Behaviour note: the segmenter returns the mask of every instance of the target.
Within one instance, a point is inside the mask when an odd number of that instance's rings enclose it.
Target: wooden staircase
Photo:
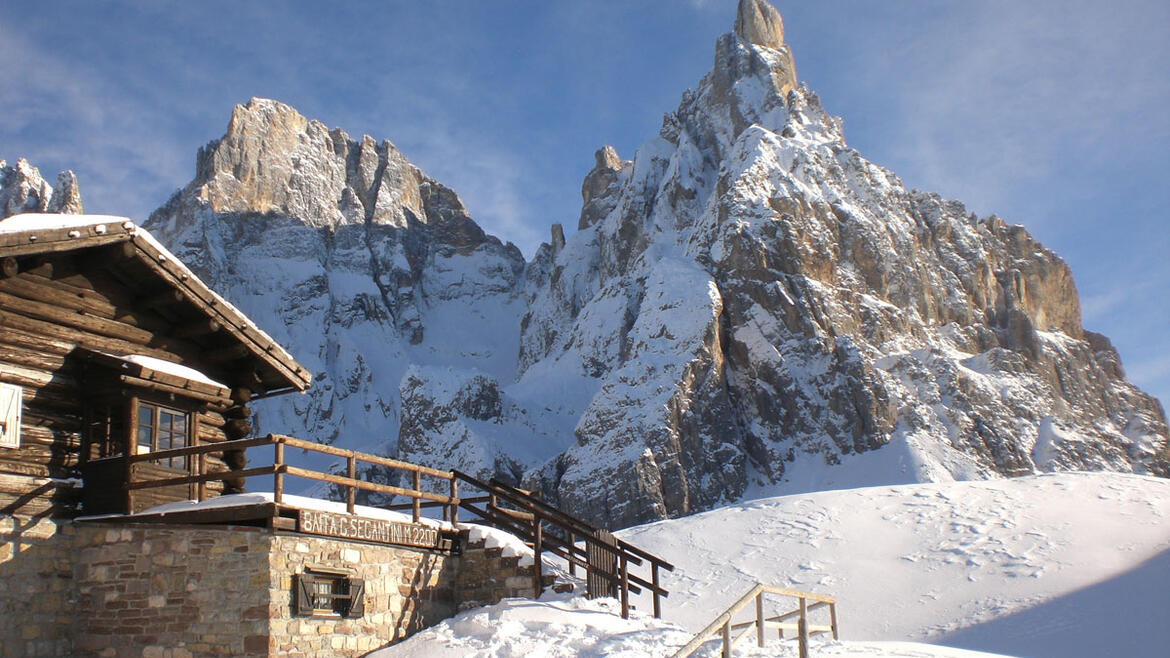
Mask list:
[[[669,595],[659,581],[660,570],[674,571],[673,565],[616,537],[606,530],[598,528],[546,503],[539,495],[511,486],[493,478],[486,482],[455,469],[452,474],[457,480],[478,490],[482,495],[471,497],[465,495],[459,498],[459,508],[470,512],[489,524],[518,536],[535,550],[534,594],[539,597],[545,587],[541,556],[546,551],[566,560],[571,575],[575,575],[577,567],[585,568],[588,598],[611,597],[621,599],[622,617],[627,617],[631,608],[629,596],[647,591],[651,592],[654,617],[661,617],[661,598]],[[638,565],[649,570],[649,574],[637,574],[630,570]]]

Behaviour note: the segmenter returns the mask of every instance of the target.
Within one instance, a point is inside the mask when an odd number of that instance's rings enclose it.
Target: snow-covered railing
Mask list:
[[[413,521],[418,522],[423,502],[444,507],[444,515],[452,522],[456,521],[458,502],[456,480],[452,473],[375,455],[348,450],[282,435],[270,434],[265,437],[213,443],[125,456],[128,491],[183,485],[198,485],[190,495],[201,502],[207,497],[205,482],[261,476],[273,476],[273,503],[282,503],[285,476],[315,480],[343,487],[346,492],[347,513],[354,514],[356,490],[361,490],[410,498]],[[270,445],[274,448],[273,463],[248,469],[208,472],[206,456],[212,452],[238,451]],[[347,466],[345,476],[288,465],[285,459],[284,446],[345,458]],[[130,476],[131,464],[189,457],[189,475],[165,478],[133,481]],[[408,472],[412,480],[411,489],[366,481],[357,478],[357,466],[360,462]],[[422,490],[422,476],[437,478],[447,483],[449,495]]]
[[[508,485],[494,478],[486,482],[457,470],[452,472],[456,478],[486,494],[478,497],[464,497],[458,505],[494,525],[520,537],[532,545],[536,557],[535,596],[542,594],[541,555],[545,550],[567,561],[571,575],[578,565],[586,570],[589,598],[616,596],[621,600],[622,617],[629,617],[629,594],[649,590],[652,595],[654,617],[661,617],[661,598],[669,595],[659,582],[660,570],[674,571],[672,564],[550,505],[531,493]],[[649,566],[649,579],[630,572],[630,566]]]
[[[734,646],[751,635],[754,629],[758,647],[763,647],[765,643],[765,630],[776,629],[781,639],[785,630],[795,632],[799,642],[799,658],[808,658],[808,640],[811,635],[831,632],[834,639],[839,639],[835,598],[802,591],[757,584],[719,615],[705,628],[694,636],[691,641],[673,654],[671,658],[685,658],[716,636],[721,640],[723,658],[730,658]],[[764,594],[769,594],[798,599],[797,609],[771,617],[764,617]],[[808,618],[812,611],[828,607],[829,625],[811,625]],[[750,621],[734,623],[732,618],[754,600],[756,617]]]

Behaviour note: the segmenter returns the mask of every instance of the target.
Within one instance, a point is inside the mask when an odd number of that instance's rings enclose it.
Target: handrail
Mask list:
[[[412,519],[418,523],[423,502],[444,507],[444,515],[454,523],[459,502],[454,475],[448,472],[397,460],[276,434],[269,434],[264,437],[218,442],[152,452],[121,456],[129,468],[130,464],[182,457],[200,456],[197,465],[192,459],[188,476],[126,482],[124,488],[129,491],[187,484],[199,484],[198,500],[203,501],[205,494],[203,482],[268,475],[274,476],[273,497],[275,503],[281,504],[283,495],[283,478],[287,476],[304,478],[342,486],[347,490],[347,513],[354,513],[356,490],[363,490],[411,498]],[[225,451],[239,451],[267,445],[275,446],[273,464],[247,469],[208,472],[206,463],[202,456],[209,453]],[[345,476],[291,466],[284,459],[284,446],[345,458],[347,462],[347,471]],[[399,487],[366,481],[356,477],[356,462],[368,463],[410,472],[413,477],[412,488]],[[448,483],[450,494],[441,494],[422,490],[420,479],[423,475],[440,479]]]
[[[630,607],[628,598],[630,593],[640,593],[643,589],[651,591],[654,616],[661,617],[661,599],[670,593],[659,584],[659,568],[673,570],[674,566],[666,561],[607,534],[603,542],[596,527],[566,513],[534,495],[493,478],[487,482],[455,469],[451,475],[489,494],[483,509],[474,506],[472,502],[485,502],[482,498],[464,499],[459,505],[501,528],[513,533],[532,543],[537,556],[537,574],[536,595],[540,594],[543,587],[539,577],[540,553],[545,549],[569,562],[570,575],[576,566],[584,566],[590,576],[616,585],[621,600],[623,617],[628,617]],[[617,569],[616,573],[594,568],[589,561],[590,546],[612,555]],[[644,559],[650,563],[650,580],[643,578],[629,572],[630,565],[641,566]],[[511,505],[532,518],[522,518],[510,510],[499,507],[497,500]],[[542,533],[545,522],[561,533],[563,537]],[[577,548],[576,539],[585,541],[585,548]]]
[[[211,443],[157,451],[146,453],[137,453],[123,458],[135,463],[217,452],[225,450],[241,450],[252,447],[272,444],[266,436],[261,438],[244,439]],[[116,455],[107,459],[119,459]]]
[[[526,501],[535,506],[543,507],[552,514],[559,515],[567,518],[586,529],[589,533],[596,532],[597,528],[584,521],[577,519],[550,505],[541,499],[524,494],[521,490],[501,482],[493,477],[489,483],[500,486],[514,492],[518,495],[524,496]],[[668,571],[674,571],[674,565],[627,542],[615,537],[618,545],[634,555],[654,562]]]
[[[672,654],[671,658],[686,658],[718,633],[722,635],[722,657],[730,658],[732,648],[755,628],[758,646],[764,647],[764,632],[767,627],[777,628],[782,636],[783,630],[796,630],[798,637],[800,658],[808,658],[808,639],[811,634],[831,632],[835,640],[839,638],[835,598],[829,596],[787,588],[781,588],[757,583],[719,615],[685,645]],[[787,613],[765,618],[763,611],[763,594],[771,594],[798,599],[798,609]],[[813,610],[828,605],[830,612],[830,625],[810,627],[808,623],[808,613]],[[756,604],[756,615],[753,621],[732,624],[733,617],[754,600]],[[781,624],[785,619],[798,618],[795,628],[790,624]],[[733,638],[731,632],[746,628],[743,633]],[[811,606],[807,605],[807,600],[817,601]]]

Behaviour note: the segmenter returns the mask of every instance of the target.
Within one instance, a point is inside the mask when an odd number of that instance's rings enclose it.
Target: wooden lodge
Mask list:
[[[0,409],[5,413],[0,451],[0,509],[5,513],[71,515],[134,512],[163,502],[190,498],[190,487],[132,491],[120,486],[138,479],[193,471],[193,458],[171,458],[131,464],[118,457],[243,438],[251,433],[249,402],[256,398],[307,389],[311,374],[238,310],[217,295],[147,233],[124,218],[99,216],[21,215],[0,221]],[[240,453],[212,453],[207,456],[213,470],[243,469]],[[225,476],[223,483],[210,483],[213,491],[239,489],[239,480]],[[72,485],[79,479],[85,481],[84,499],[79,501]]]
[[[0,221],[0,615],[13,622],[0,627],[0,658],[31,656],[362,656],[466,608],[498,601],[505,596],[538,596],[554,577],[541,569],[545,553],[565,561],[570,579],[581,567],[588,596],[616,596],[628,615],[631,594],[649,593],[656,617],[665,594],[658,573],[673,566],[545,503],[539,496],[501,483],[281,435],[252,436],[250,401],[308,388],[312,378],[282,347],[200,280],[145,231],[123,217],[20,214]],[[310,479],[344,492],[345,502],[322,501],[285,494],[286,478]],[[342,466],[326,474],[288,462],[285,448],[336,457]],[[526,542],[535,558],[526,564],[488,540],[491,532],[506,532]],[[359,489],[407,499],[389,509],[361,508],[354,503]],[[243,492],[246,477],[271,477],[272,493],[216,497]],[[397,484],[365,481],[357,477],[357,466],[388,469]],[[485,525],[459,524],[461,509]],[[422,518],[425,508],[440,508],[442,520]]]

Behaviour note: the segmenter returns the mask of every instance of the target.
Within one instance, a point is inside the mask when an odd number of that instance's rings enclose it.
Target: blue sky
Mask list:
[[[64,167],[77,171],[87,211],[144,217],[193,176],[196,148],[223,133],[233,105],[256,95],[280,100],[333,127],[392,141],[429,174],[456,189],[483,227],[531,254],[554,221],[575,227],[581,182],[599,145],[612,144],[627,158],[710,67],[715,38],[733,24],[735,0],[617,0],[604,2],[478,1],[289,2],[67,2],[7,0],[0,7],[0,159],[27,158],[49,178]],[[869,159],[898,173],[908,185],[964,201],[974,211],[1022,224],[1071,264],[1081,294],[1085,325],[1114,339],[1132,381],[1170,402],[1170,216],[1170,5],[1162,0],[1029,0],[920,0],[777,2],[801,79],[818,93],[828,111],[844,117],[846,139]]]

